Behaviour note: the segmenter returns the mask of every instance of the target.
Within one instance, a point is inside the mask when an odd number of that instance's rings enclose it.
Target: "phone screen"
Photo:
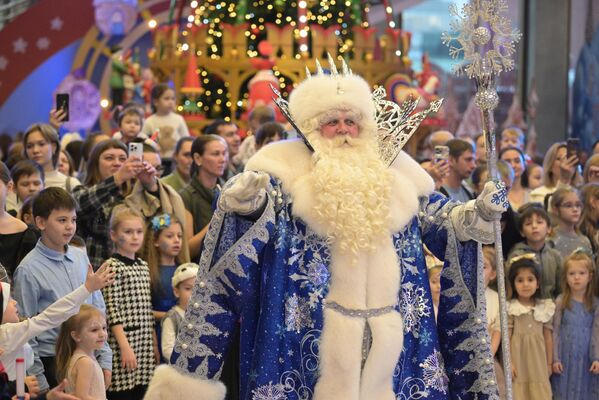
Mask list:
[[[61,110],[64,112],[64,116],[61,121],[69,121],[69,94],[67,93],[58,93],[56,96],[56,110]]]

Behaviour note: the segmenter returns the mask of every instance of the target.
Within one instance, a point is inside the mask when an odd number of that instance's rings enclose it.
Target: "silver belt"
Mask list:
[[[333,301],[324,301],[324,307],[338,312],[343,315],[356,318],[370,318],[380,316],[386,314],[395,310],[396,305],[392,305],[384,307],[368,309],[364,310],[348,309]]]

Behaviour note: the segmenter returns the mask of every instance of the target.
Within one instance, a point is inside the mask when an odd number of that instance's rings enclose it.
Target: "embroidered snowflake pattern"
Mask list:
[[[290,249],[291,255],[288,260],[288,265],[292,265],[296,262],[302,259],[307,255],[314,256],[317,254],[322,254],[324,264],[328,263],[330,256],[327,242],[325,238],[319,236],[308,228],[305,228],[305,232],[304,232],[296,227],[292,236]]]
[[[252,400],[287,400],[287,396],[285,393],[281,384],[277,384],[273,385],[270,381],[268,385],[263,385],[257,388],[252,391]]]
[[[420,342],[425,346],[427,346],[431,344],[432,342],[432,334],[430,330],[428,329],[423,329],[422,333],[421,331],[420,334]]]
[[[426,387],[434,389],[445,394],[448,389],[448,378],[446,374],[441,353],[435,349],[434,353],[429,356],[421,363],[419,365],[423,370],[423,377]]]
[[[311,312],[309,300],[301,297],[294,293],[291,297],[287,297],[285,304],[285,325],[287,331],[294,331],[298,333],[305,328],[313,328],[314,324],[311,316]]]
[[[415,338],[419,337],[420,323],[421,318],[430,316],[431,314],[430,306],[428,305],[428,301],[425,296],[425,292],[424,288],[418,288],[414,289],[414,284],[410,282],[403,284],[399,304],[400,302],[400,311],[404,320],[404,330],[406,333],[411,332]]]

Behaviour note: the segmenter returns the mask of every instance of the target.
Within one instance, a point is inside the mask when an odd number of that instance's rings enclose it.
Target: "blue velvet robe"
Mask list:
[[[219,379],[235,323],[241,321],[240,355],[240,398],[250,400],[312,400],[319,369],[319,339],[323,326],[323,300],[328,292],[330,252],[325,240],[314,233],[302,220],[291,213],[293,204],[277,179],[272,178],[268,190],[268,201],[260,217],[255,221],[216,210],[204,243],[200,271],[186,315],[186,323],[179,335],[170,361],[179,372],[205,379]],[[477,242],[457,242],[447,213],[456,205],[437,193],[420,199],[420,211],[393,239],[400,263],[401,283],[397,308],[404,319],[404,347],[394,373],[394,388],[397,399],[496,399],[497,395],[485,315],[483,275],[477,273]],[[445,262],[441,279],[442,289],[437,328],[435,321],[422,242]]]

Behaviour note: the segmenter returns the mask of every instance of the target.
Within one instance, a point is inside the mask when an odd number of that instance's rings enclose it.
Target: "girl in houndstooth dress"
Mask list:
[[[115,246],[115,252],[110,259],[112,268],[116,275],[114,284],[103,291],[111,334],[109,338],[109,344],[113,352],[113,368],[112,383],[107,393],[108,400],[135,399],[142,399],[153,372],[157,350],[153,324],[149,269],[147,263],[135,255],[142,245],[143,241],[144,223],[142,217],[129,208],[119,206],[114,209],[110,224],[110,234]]]

